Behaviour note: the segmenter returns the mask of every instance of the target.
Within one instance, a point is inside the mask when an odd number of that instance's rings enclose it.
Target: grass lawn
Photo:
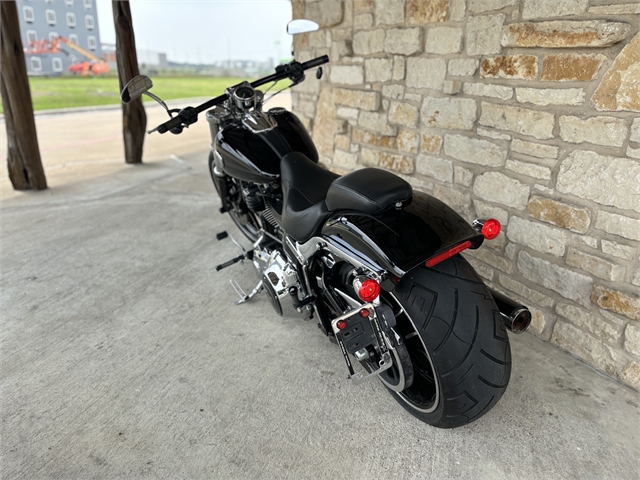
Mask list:
[[[60,108],[114,104],[120,103],[118,78],[112,77],[68,77],[46,78],[33,77],[29,79],[34,110],[44,110]],[[158,77],[153,79],[154,85],[152,92],[166,101],[171,99],[213,96],[221,95],[226,87],[239,83],[244,79],[228,78],[198,77]],[[144,102],[153,102],[151,98],[144,96]],[[4,112],[0,102],[0,112]]]

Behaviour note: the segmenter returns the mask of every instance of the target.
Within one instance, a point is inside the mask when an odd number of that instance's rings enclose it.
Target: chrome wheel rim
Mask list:
[[[398,353],[396,349],[392,349],[391,353],[393,357],[393,365],[388,371],[384,372],[379,375],[380,381],[388,388],[396,392],[400,392],[406,388],[406,378],[404,369]],[[386,380],[385,376],[393,377],[397,378],[397,383],[390,383]]]
[[[411,317],[405,310],[395,295],[389,294],[400,311],[398,326],[405,340],[405,344],[411,358],[414,370],[414,378],[413,383],[409,388],[399,391],[393,389],[396,395],[412,408],[422,413],[431,413],[438,408],[440,401],[440,388],[432,361],[427,348],[417,330],[416,324]],[[394,312],[398,311],[395,307]]]

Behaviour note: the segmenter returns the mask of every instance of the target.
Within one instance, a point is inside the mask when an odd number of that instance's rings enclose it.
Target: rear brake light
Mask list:
[[[427,260],[425,265],[430,268],[453,256],[470,247],[472,244],[470,240],[468,240],[454,247]]]
[[[380,285],[378,282],[372,279],[368,279],[363,281],[358,289],[358,295],[363,301],[368,302],[373,302],[379,295],[381,290]]]

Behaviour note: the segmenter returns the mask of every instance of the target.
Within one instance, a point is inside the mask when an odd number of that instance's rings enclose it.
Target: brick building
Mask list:
[[[312,132],[323,162],[341,173],[372,165],[397,172],[416,188],[444,200],[467,218],[492,217],[501,220],[504,230],[495,242],[466,256],[488,284],[529,305],[535,317],[530,332],[569,351],[600,370],[640,390],[640,87],[640,3],[596,0],[293,0],[293,16],[318,21],[321,30],[295,37],[296,59],[303,61],[327,53],[331,60],[320,83],[310,78],[293,91],[294,108]]]
[[[27,46],[33,41],[48,39],[52,41],[59,37],[65,38],[98,57],[102,59],[102,53],[95,0],[17,0],[20,28],[23,45]],[[62,52],[54,54],[26,54],[27,71],[29,75],[54,75],[66,72],[73,60]],[[81,61],[87,60],[83,56],[65,48]]]

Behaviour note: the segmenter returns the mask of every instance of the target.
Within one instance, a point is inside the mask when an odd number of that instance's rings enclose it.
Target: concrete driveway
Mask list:
[[[475,423],[455,430],[439,430],[419,422],[403,410],[375,380],[356,387],[349,383],[339,350],[322,336],[314,323],[278,318],[263,295],[243,307],[233,305],[235,295],[227,279],[234,278],[245,288],[252,288],[256,280],[250,264],[239,264],[216,274],[214,267],[238,253],[230,241],[216,242],[216,232],[235,231],[229,219],[216,212],[220,205],[206,171],[206,124],[203,131],[198,146],[187,136],[149,139],[168,143],[149,156],[144,166],[125,166],[117,155],[107,163],[109,144],[96,143],[86,153],[66,146],[48,153],[50,190],[36,193],[13,193],[6,180],[0,182],[3,200],[1,205],[0,476],[4,479],[109,479],[114,478],[219,479],[414,478],[524,479],[583,478],[637,479],[640,475],[640,395],[614,380],[602,376],[566,353],[527,334],[511,337],[514,365],[510,387],[495,409]],[[78,160],[57,164],[51,152],[66,152]],[[77,118],[104,121],[102,114]]]

